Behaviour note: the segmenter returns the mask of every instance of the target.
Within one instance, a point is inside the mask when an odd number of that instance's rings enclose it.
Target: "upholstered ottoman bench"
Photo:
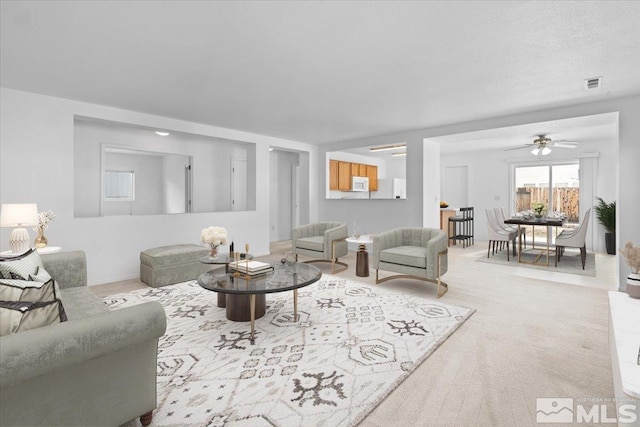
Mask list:
[[[155,287],[159,287],[168,285],[197,279],[199,275],[210,270],[211,266],[208,264],[199,263],[199,259],[207,255],[210,251],[205,247],[192,244],[179,244],[154,248],[145,250],[140,253],[140,280],[150,286]]]

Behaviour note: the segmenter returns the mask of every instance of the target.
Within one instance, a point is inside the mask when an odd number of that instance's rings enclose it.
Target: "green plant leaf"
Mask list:
[[[607,231],[611,233],[615,233],[616,229],[616,202],[606,203],[601,197],[597,197],[598,203],[594,208],[598,221],[604,226]]]

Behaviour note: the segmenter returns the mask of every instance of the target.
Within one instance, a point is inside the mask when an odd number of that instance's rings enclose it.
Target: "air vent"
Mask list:
[[[593,78],[585,79],[585,89],[587,89],[587,90],[600,88],[600,87],[602,83],[602,77],[595,77]]]

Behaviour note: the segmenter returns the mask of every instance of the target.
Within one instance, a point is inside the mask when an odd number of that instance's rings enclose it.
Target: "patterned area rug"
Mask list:
[[[233,322],[226,319],[225,310],[215,306],[216,295],[192,282],[105,297],[104,302],[113,309],[151,300],[157,300],[164,306],[168,320],[168,332],[160,339],[158,357],[158,408],[154,413],[153,425],[246,426],[348,426],[357,424],[465,321],[475,310],[445,304],[439,300],[406,295],[394,290],[324,275],[320,281],[298,291],[299,322],[293,322],[293,292],[268,294],[266,316],[256,321],[256,345],[249,343],[250,322]]]
[[[495,255],[490,254],[488,259],[485,253],[475,261],[481,262],[521,267],[572,274],[596,277],[595,253],[587,253],[585,268],[583,271],[579,251],[571,250],[567,249],[556,267],[554,265],[554,254],[550,254],[549,267],[541,263],[546,263],[546,256],[537,262],[541,264],[534,264],[518,263],[517,257],[511,257],[512,251],[510,254],[510,261],[507,261],[506,249],[496,253]],[[537,253],[523,253],[522,258],[524,261],[531,262],[537,257]]]

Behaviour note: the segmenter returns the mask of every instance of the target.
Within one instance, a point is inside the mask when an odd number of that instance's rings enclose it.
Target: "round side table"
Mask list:
[[[373,242],[371,235],[363,235],[356,237],[349,237],[345,240],[350,243],[356,243],[359,245],[358,250],[356,254],[356,276],[363,277],[369,277],[369,266],[368,253],[366,247],[367,244],[372,244]]]
[[[36,248],[37,252],[41,255],[46,254],[56,253],[61,251],[63,247],[57,246],[47,246],[43,248]],[[6,250],[8,251],[4,251],[0,252],[1,257],[2,256],[9,256],[7,257],[22,255],[19,253],[14,253],[10,250]]]

